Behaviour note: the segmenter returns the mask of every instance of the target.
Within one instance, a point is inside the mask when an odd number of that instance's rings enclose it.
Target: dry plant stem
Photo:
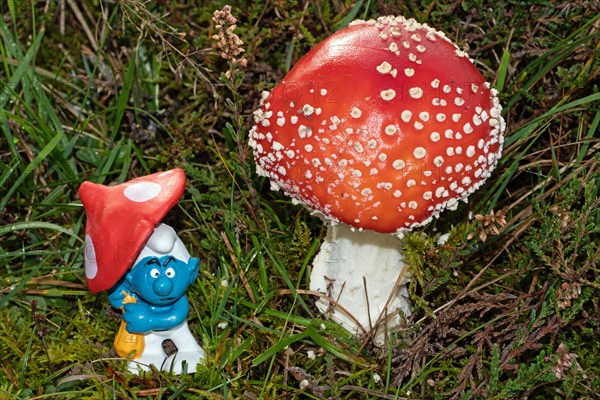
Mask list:
[[[353,322],[360,330],[362,334],[367,334],[367,331],[351,313],[334,299],[320,292],[311,290],[297,289],[293,291],[289,289],[282,289],[277,292],[281,295],[294,294],[309,295],[313,296],[318,297],[321,301],[329,303],[333,308],[341,311],[347,315],[351,318]]]
[[[62,36],[66,35],[65,34],[65,1],[67,0],[59,0],[59,14],[60,12],[59,19],[59,31]]]
[[[75,15],[76,18],[82,27],[87,37],[95,52],[98,53],[99,49],[99,45],[95,38],[84,17],[77,5],[75,1],[67,1],[67,3]]]
[[[244,270],[240,267],[232,245],[224,232],[222,231],[221,236],[229,252],[232,262],[238,271],[241,280],[245,288],[252,303],[256,304],[256,299],[255,299],[249,283]]]
[[[354,391],[366,394],[366,395],[373,396],[373,398],[377,398],[395,400],[410,400],[410,398],[387,394],[370,389],[360,387],[353,385],[345,385],[339,388],[340,391]]]
[[[515,207],[530,196],[530,195],[544,187],[546,187],[551,181],[555,179],[555,176],[550,176],[538,184],[532,189],[515,201],[511,203],[507,210],[509,210]],[[600,150],[600,141],[590,148],[589,154],[593,154]],[[573,166],[573,164],[568,164],[559,169],[559,173],[562,174],[569,168]],[[569,175],[569,177],[574,176],[581,170],[582,167],[578,168]],[[556,190],[561,186],[559,183],[552,191]],[[593,159],[585,163],[584,166],[589,164]],[[544,193],[544,198],[550,193]],[[568,181],[568,179],[563,179],[564,182]]]
[[[127,22],[137,29],[138,33],[137,44],[135,50],[140,46],[144,39],[148,38],[154,43],[159,44],[162,48],[159,58],[163,56],[174,75],[179,79],[186,64],[208,85],[214,98],[218,98],[216,90],[211,80],[207,75],[208,71],[191,56],[203,52],[203,50],[196,50],[184,53],[181,46],[171,43],[176,41],[187,45],[186,34],[177,30],[163,20],[166,15],[158,16],[151,12],[148,8],[147,1],[135,0],[119,0],[118,5],[123,10],[123,30],[125,30],[125,22]],[[193,90],[195,95],[197,89],[195,78]]]
[[[388,313],[390,305],[394,303],[396,296],[399,291],[405,292],[407,287],[402,288],[401,286],[406,285],[408,278],[408,270],[406,265],[399,273],[386,302],[383,308],[384,312],[380,314],[374,326],[375,327],[374,332],[378,331],[381,326],[383,330],[384,338],[387,339],[389,331],[388,330],[388,320],[395,318],[407,318],[410,314],[410,303],[408,300],[408,293],[402,293],[407,303],[408,312],[405,311],[404,315],[398,314],[402,311],[398,310],[394,313]]]
[[[317,300],[317,307],[324,313],[329,315],[347,329],[355,334],[366,329],[378,344],[384,343],[386,333],[402,325],[404,317],[410,315],[410,307],[405,280],[407,266],[399,249],[400,243],[396,236],[368,231],[358,231],[342,223],[328,226],[328,233],[314,262],[311,277],[310,290],[327,293],[330,298],[334,298],[346,311],[336,307],[323,299]]]

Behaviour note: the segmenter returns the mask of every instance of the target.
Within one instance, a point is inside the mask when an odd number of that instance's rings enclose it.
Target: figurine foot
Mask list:
[[[138,370],[148,371],[152,363],[158,370],[170,371],[176,374],[186,373],[194,373],[198,365],[204,360],[205,356],[204,350],[200,347],[191,333],[187,322],[184,323],[173,329],[148,333],[144,337],[145,346],[141,356],[129,363],[128,368],[132,373],[138,373]],[[174,343],[178,350],[169,356],[163,351],[162,342],[169,339]],[[185,361],[186,367],[182,366]]]
[[[129,362],[128,369],[131,373],[137,374],[141,371],[150,371],[150,365],[154,365],[157,369],[171,372],[178,375],[184,373],[195,373],[197,369],[197,365],[201,363],[205,358],[205,354],[202,348],[200,348],[195,352],[190,351],[182,352],[176,352],[167,357],[166,354],[152,356],[144,356],[141,358]]]
[[[170,370],[173,374],[191,373],[195,373],[197,369],[197,365],[201,363],[205,357],[204,350],[198,347],[198,351],[193,351],[177,352],[168,357],[164,365],[164,370]]]

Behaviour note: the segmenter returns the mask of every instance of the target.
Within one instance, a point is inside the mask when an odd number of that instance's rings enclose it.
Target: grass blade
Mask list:
[[[575,164],[575,168],[580,164],[587,153],[591,143],[591,139],[595,137],[598,127],[600,123],[600,111],[597,111],[591,125],[590,125],[588,133],[585,138],[586,139],[583,143],[579,152],[578,153]]]
[[[504,89],[505,81],[507,76],[510,59],[510,52],[508,48],[506,48],[503,53],[502,57],[498,71],[497,76],[495,87],[497,90],[501,91]]]
[[[135,73],[136,57],[132,55],[127,66],[127,71],[123,79],[123,87],[119,96],[116,107],[114,120],[112,127],[111,141],[115,141],[114,140],[118,132],[128,103],[129,97],[133,84],[133,80]]]
[[[19,60],[18,68],[14,72],[4,88],[0,94],[0,109],[4,109],[7,103],[12,96],[12,94],[25,75],[31,71],[30,64],[37,53],[43,37],[43,32],[42,30],[31,45],[23,58]],[[6,39],[12,37],[7,30],[5,25],[0,19],[0,32]],[[5,44],[10,46],[10,42]]]
[[[22,230],[43,229],[47,229],[56,231],[70,236],[75,238],[82,244],[85,242],[71,231],[59,225],[53,223],[37,221],[31,221],[29,222],[24,222],[16,223],[8,225],[0,226],[0,236]]]
[[[354,355],[345,352],[340,348],[334,344],[330,341],[326,339],[318,332],[312,328],[307,328],[308,335],[313,341],[317,345],[328,351],[328,352],[341,359],[363,367],[369,366],[365,361]]]
[[[304,339],[308,336],[308,329],[303,332],[290,336],[280,341],[271,347],[266,351],[253,359],[252,365],[257,366],[270,359],[274,357],[281,351],[292,344]]]
[[[600,93],[596,93],[561,105],[557,105],[547,112],[531,120],[525,125],[507,137],[504,143],[504,148],[508,148],[518,141],[528,138],[531,133],[543,122],[549,118],[564,112],[573,111],[578,107],[595,102],[600,100]]]
[[[24,171],[10,188],[6,194],[0,202],[0,210],[4,208],[13,194],[18,190],[21,185],[25,180],[46,158],[56,147],[63,138],[64,134],[59,132],[36,156],[27,166]]]
[[[359,12],[364,2],[364,0],[358,0],[346,15],[339,21],[334,25],[334,30],[337,31],[341,29],[345,28],[355,19]]]

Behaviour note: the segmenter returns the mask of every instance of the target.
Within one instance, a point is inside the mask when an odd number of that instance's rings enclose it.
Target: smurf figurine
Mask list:
[[[128,369],[135,374],[139,369],[148,370],[150,365],[179,374],[185,372],[193,373],[206,355],[190,332],[186,319],[190,307],[184,291],[196,280],[200,259],[191,257],[185,246],[172,227],[160,222],[182,195],[185,187],[185,174],[180,168],[153,174],[114,186],[106,186],[85,181],[79,189],[79,194],[86,211],[87,219],[85,242],[85,274],[88,287],[91,292],[108,291],[110,304],[123,312],[123,320],[115,339],[115,348],[119,356],[130,359]],[[172,354],[167,354],[163,348],[163,342],[169,338],[178,349]]]

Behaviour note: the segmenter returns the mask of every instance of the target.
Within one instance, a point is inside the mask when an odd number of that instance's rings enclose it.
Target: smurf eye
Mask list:
[[[166,276],[170,278],[173,278],[175,275],[175,270],[171,267],[169,268],[165,271]]]
[[[157,268],[153,268],[150,272],[150,276],[153,278],[157,278],[160,274],[159,270]]]

